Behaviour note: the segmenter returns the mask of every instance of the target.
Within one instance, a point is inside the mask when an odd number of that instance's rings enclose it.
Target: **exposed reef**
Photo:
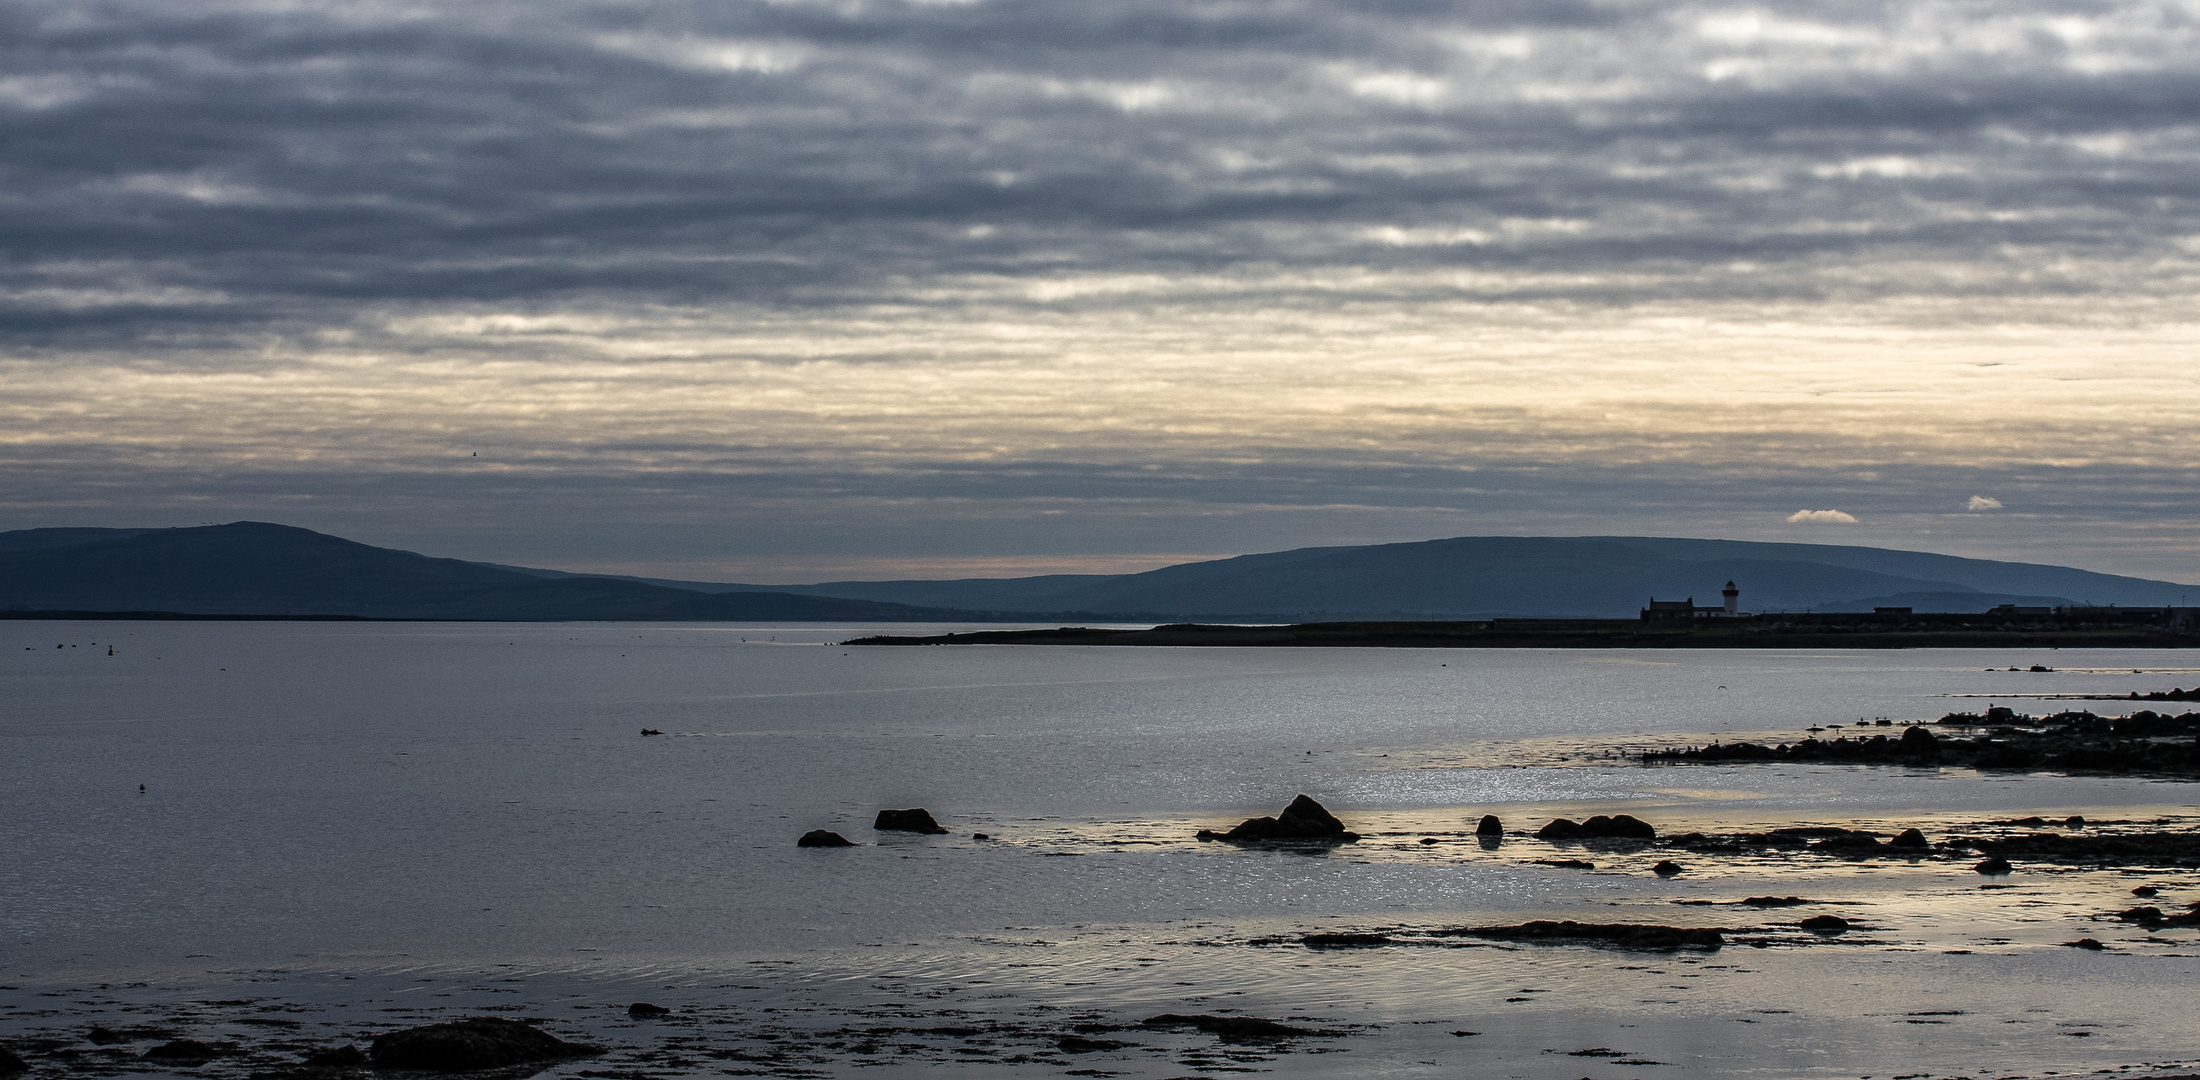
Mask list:
[[[1468,936],[1490,940],[1564,944],[1589,944],[1648,951],[1699,950],[1717,950],[1725,944],[1724,932],[1717,928],[1695,928],[1629,923],[1596,924],[1565,921],[1538,920],[1515,925],[1476,927],[1437,932],[1437,936]]]
[[[472,1017],[464,1019],[398,1030],[375,1037],[368,1054],[376,1068],[446,1072],[470,1072],[533,1064],[554,1062],[602,1054],[600,1048],[567,1042],[528,1023],[497,1017]]]
[[[1918,767],[1950,766],[1999,771],[2051,771],[2071,773],[2184,777],[2200,776],[2200,712],[2172,716],[2143,709],[2123,717],[2102,717],[2086,711],[2064,712],[2038,718],[1993,706],[1982,713],[1950,713],[1937,723],[1953,732],[1939,735],[1926,725],[1906,726],[1900,734],[1808,739],[1771,745],[1743,741],[1645,752],[1640,760],[1653,764],[1720,764],[1740,762],[1809,762],[1876,764]]]

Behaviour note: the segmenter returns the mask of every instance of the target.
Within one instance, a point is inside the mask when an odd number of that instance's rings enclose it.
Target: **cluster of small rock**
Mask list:
[[[925,808],[881,809],[875,818],[873,826],[874,831],[906,832],[930,835],[943,835],[949,832]],[[852,847],[857,845],[839,833],[823,829],[815,829],[798,838],[797,847]],[[973,839],[983,840],[990,839],[986,833],[974,833]]]

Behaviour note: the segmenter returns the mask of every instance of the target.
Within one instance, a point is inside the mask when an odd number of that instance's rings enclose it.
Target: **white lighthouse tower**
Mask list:
[[[1739,615],[1738,606],[1739,590],[1734,581],[1730,580],[1725,586],[1721,593],[1723,600],[1723,612],[1726,617],[1733,617]]]

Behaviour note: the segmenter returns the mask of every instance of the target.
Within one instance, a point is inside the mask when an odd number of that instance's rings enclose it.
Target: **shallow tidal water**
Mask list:
[[[2029,868],[1990,882],[1950,859],[1843,861],[1814,854],[1696,861],[1671,880],[1648,873],[1661,852],[1554,845],[1518,835],[1489,850],[1467,835],[1483,812],[1527,832],[1554,816],[1630,812],[1670,833],[1816,824],[1983,834],[2018,816],[2083,814],[2096,832],[2200,822],[2200,789],[2178,782],[1830,766],[1641,767],[1616,752],[1721,737],[1793,739],[1811,725],[1930,719],[1993,697],[2032,711],[2127,704],[2033,700],[2035,695],[2156,690],[2200,682],[2200,655],[2169,651],[1680,652],[838,647],[871,627],[10,622],[0,639],[0,1041],[73,1041],[94,1022],[235,1042],[238,1052],[194,1073],[245,1076],[295,1064],[297,1047],[363,1041],[395,1025],[488,1011],[545,1018],[550,1030],[612,1049],[554,1075],[1208,1075],[1985,1077],[2193,1067],[2200,1045],[2187,1001],[2200,970],[2193,930],[2145,931],[2105,919],[2148,882],[2165,905],[2200,900],[2195,871]],[[1729,947],[1702,955],[1476,943],[1314,950],[1296,942],[1308,932],[1478,925],[1540,918],[1727,927]],[[1190,836],[1276,810],[1300,791],[1321,800],[1368,839],[1327,853],[1236,849]],[[1134,1026],[1164,1011],[1284,1017],[1323,1034],[1271,1046]],[[142,1041],[31,1060],[40,1071],[149,1072]],[[924,805],[954,831],[938,838],[871,832],[877,808]],[[1798,931],[1797,918],[1828,910],[1858,925],[1834,940]],[[1809,909],[1740,909],[1732,901],[1769,893],[1822,901]],[[797,850],[794,837],[822,826],[866,846]],[[1076,1029],[1123,1047],[1065,1051],[1058,1038]],[[635,999],[673,1007],[664,1020],[629,1021]]]

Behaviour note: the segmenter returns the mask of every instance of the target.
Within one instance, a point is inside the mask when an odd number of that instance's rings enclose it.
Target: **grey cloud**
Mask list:
[[[73,81],[80,97],[0,114],[10,202],[0,209],[9,325],[26,334],[65,330],[90,311],[141,323],[208,308],[246,325],[371,300],[866,301],[920,275],[1301,265],[1632,268],[1649,279],[1622,290],[1583,287],[1590,303],[1670,296],[1819,295],[1816,268],[1918,257],[1971,261],[2012,243],[2133,261],[2159,249],[2164,229],[2200,229],[2189,154],[2200,71],[2165,60],[2092,75],[2063,70],[2050,46],[1988,62],[1953,54],[1890,73],[1838,70],[1766,87],[1696,78],[1681,6],[1420,4],[738,5],[487,5],[426,20],[355,9],[228,12],[217,5],[18,6],[11,70]],[[1460,59],[1430,35],[1547,29],[1596,54],[1522,60],[1515,79],[1628,80],[1640,89],[1568,102],[1464,98],[1426,106],[1349,93],[1323,66],[1454,75]],[[1309,228],[1493,223],[1508,218],[1574,218],[1584,231],[1473,245],[1401,248],[1305,234]],[[123,265],[145,282],[223,292],[216,302],[54,305],[36,294],[69,281],[64,261]],[[669,63],[603,44],[624,33],[680,50],[790,50],[789,62]],[[1947,158],[1940,175],[1822,177],[1814,168],[1883,155]],[[2107,163],[2070,152],[2067,136],[2135,132],[2160,144]],[[1869,28],[1917,9],[1828,5],[1810,15]],[[1183,83],[1148,107],[1109,101],[1144,79]],[[1738,258],[1769,264],[1746,283],[1697,271]],[[941,228],[996,227],[989,242],[944,243]],[[1797,229],[1798,219],[1848,223],[1848,231]],[[1883,289],[1957,289],[1939,282],[1898,281]],[[2048,288],[1993,281],[1964,290]]]
[[[1151,305],[1250,318],[1445,299],[1569,310],[1661,304],[1949,298],[1949,321],[2071,295],[2186,301],[2200,226],[2200,29],[2174,9],[2135,2],[1827,3],[1757,8],[1576,0],[1053,3],[481,2],[423,14],[408,4],[53,3],[0,10],[0,358],[19,364],[277,373],[326,333],[383,358],[446,354],[523,368],[558,342],[440,337],[413,324],[489,311],[736,325],[783,317],[815,328],[885,310],[1138,318]],[[19,517],[184,497],[278,513],[313,496],[379,505],[492,506],[517,521],[536,503],[680,516],[699,503],[817,507],[813,525],[843,535],[890,499],[934,526],[1083,500],[1105,543],[1241,549],[1289,517],[1340,543],[1360,505],[1373,541],[1485,520],[1530,527],[1561,506],[1616,507],[1645,522],[1683,504],[1728,521],[1837,504],[1872,522],[1936,512],[1977,489],[2068,519],[2190,516],[2185,475],[2097,464],[2098,501],[2043,473],[1892,467],[1871,483],[1719,453],[1652,466],[1516,460],[1490,444],[1366,451],[1247,447],[1183,461],[1024,449],[979,466],[922,445],[836,472],[791,449],[617,433],[615,419],[571,440],[562,466],[496,480],[425,472],[417,459],[331,470],[199,462],[191,445],[101,454],[60,436],[8,450],[7,513]],[[887,331],[834,354],[847,364],[924,365],[926,347]],[[1018,289],[1046,278],[1146,274],[1166,280],[1147,292]],[[708,357],[793,365],[804,351],[734,345]],[[2055,36],[2049,15],[2106,27],[2091,38]],[[705,461],[691,471],[629,466],[649,454]],[[1057,544],[1039,519],[1002,535]],[[303,418],[306,433],[370,427]]]

